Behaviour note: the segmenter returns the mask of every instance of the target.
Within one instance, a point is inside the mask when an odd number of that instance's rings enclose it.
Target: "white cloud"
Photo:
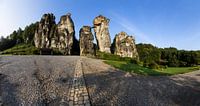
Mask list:
[[[132,34],[135,34],[133,35],[142,41],[140,42],[153,43],[153,40],[151,39],[147,36],[134,25],[133,22],[122,16],[116,13],[113,12],[111,13],[113,17],[113,21],[117,23],[122,26],[125,30]]]

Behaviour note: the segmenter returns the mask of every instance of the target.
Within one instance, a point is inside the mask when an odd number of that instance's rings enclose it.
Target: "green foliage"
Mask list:
[[[64,55],[57,49],[53,49],[53,55]]]
[[[124,61],[132,63],[138,64],[138,61],[132,58],[126,57],[120,57],[120,56],[108,53],[97,51],[96,56],[96,58],[106,60],[120,61]]]
[[[153,62],[148,65],[150,69],[159,69],[160,68],[158,64],[155,62]]]
[[[7,49],[11,48],[16,45],[20,44],[24,44],[24,43],[33,45],[33,40],[36,28],[37,28],[38,23],[33,23],[35,24],[32,24],[28,26],[27,25],[23,31],[20,27],[17,31],[13,31],[13,33],[12,33],[6,38],[1,37],[0,42],[0,51],[3,51]]]
[[[154,45],[148,44],[138,44],[136,45],[140,60],[141,61],[148,65],[149,64],[155,62],[159,62],[160,60],[161,53],[158,48],[153,46]]]
[[[165,49],[160,49],[161,51],[161,59],[165,61],[167,61],[165,65],[167,65],[173,67],[188,67],[198,65],[200,57],[199,56],[198,51],[192,51],[178,50],[174,48],[163,48]]]
[[[107,60],[103,62],[105,62],[105,63],[110,65],[123,71],[130,72],[142,75],[158,76],[169,75],[173,75],[185,73],[193,71],[198,70],[200,69],[200,67],[171,67],[167,68],[167,67],[164,69],[152,69],[145,67],[140,66],[140,65],[129,63],[130,62],[118,61]],[[154,63],[153,67],[155,65]]]
[[[198,51],[192,51],[178,50],[175,48],[169,47],[171,48],[163,48],[165,49],[154,47],[153,45],[149,44],[138,44],[136,45],[140,59],[143,63],[143,66],[148,67],[150,67],[148,66],[153,64],[151,63],[157,63],[155,64],[166,66],[166,65],[172,67],[189,67],[194,66],[200,64],[200,52]]]
[[[133,64],[125,62],[119,61],[114,61],[108,60],[103,62],[105,62],[105,63],[110,65],[114,67],[127,72],[131,72],[142,75],[158,76],[161,75],[169,75],[171,74],[167,74],[162,72],[156,71],[158,70],[151,69],[137,65],[138,64]]]
[[[26,26],[22,35],[23,41],[24,43],[28,43],[33,44],[33,42],[35,31],[38,25],[38,23],[33,23],[35,24],[32,24],[28,26]]]
[[[6,39],[8,38],[1,37],[0,40],[0,51],[2,51],[12,47],[15,45],[15,41],[11,39]]]
[[[1,54],[5,54],[18,55],[30,55],[39,54],[39,50],[32,45],[30,44],[19,44],[17,45],[16,45],[13,47],[2,52],[1,53]]]

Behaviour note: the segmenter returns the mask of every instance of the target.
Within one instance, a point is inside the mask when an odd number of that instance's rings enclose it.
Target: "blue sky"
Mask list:
[[[41,17],[44,13],[53,13],[56,17],[56,21],[58,22],[61,16],[69,12],[72,14],[72,18],[75,24],[76,32],[76,37],[78,38],[78,33],[80,28],[84,25],[88,25],[92,26],[92,22],[95,17],[100,14],[105,16],[110,19],[110,30],[111,38],[113,39],[115,35],[121,31],[125,31],[130,35],[134,36],[136,40],[136,43],[150,43],[159,47],[176,47],[179,49],[196,50],[200,50],[200,0],[0,0],[0,36],[4,36],[8,35],[20,27],[23,28],[33,22],[39,21]]]

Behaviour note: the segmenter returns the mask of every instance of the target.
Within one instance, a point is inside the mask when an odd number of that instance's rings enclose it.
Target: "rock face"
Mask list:
[[[129,57],[137,59],[139,59],[138,53],[136,47],[135,43],[135,39],[131,36],[130,37],[127,33],[123,32],[119,32],[121,33],[117,34],[113,42],[113,46],[114,54],[118,55],[122,57]]]
[[[110,20],[105,17],[101,15],[100,15],[96,17],[93,22],[94,26],[94,30],[97,42],[97,43],[99,50],[99,51],[104,52],[110,53],[111,41],[109,31],[108,27],[109,29],[109,22]]]
[[[95,51],[93,42],[94,38],[92,32],[91,31],[91,27],[89,26],[83,26],[80,30],[79,34],[80,42],[80,55],[85,56],[94,56],[95,55]]]
[[[62,53],[66,55],[70,55],[72,52],[74,39],[75,41],[75,35],[74,24],[71,18],[71,14],[69,12],[67,15],[63,15],[60,19],[60,21],[57,25],[55,21],[55,16],[52,14],[44,14],[42,18],[36,31],[35,32],[35,39],[34,37],[35,46],[38,48],[55,49],[57,49]]]
[[[38,26],[37,30],[35,32],[35,39],[34,37],[35,46],[38,48],[50,48],[51,46],[51,39],[54,35],[55,34],[54,32],[56,31],[56,27],[55,16],[52,14],[44,14],[41,19]]]
[[[72,51],[73,42],[75,37],[73,36],[75,36],[74,23],[71,18],[71,14],[69,12],[67,15],[63,15],[60,20],[60,21],[57,26],[57,34],[59,38],[58,46],[59,50],[65,54],[66,54],[70,55]]]

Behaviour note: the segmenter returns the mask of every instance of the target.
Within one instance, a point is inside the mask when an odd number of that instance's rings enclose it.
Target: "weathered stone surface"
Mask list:
[[[38,26],[37,30],[35,32],[35,39],[34,37],[35,46],[38,48],[50,48],[51,46],[51,39],[54,35],[56,33],[54,33],[56,29],[55,16],[52,14],[44,14],[41,19]]]
[[[94,45],[93,42],[94,38],[92,32],[91,31],[91,27],[89,26],[83,26],[80,30],[79,34],[80,42],[80,55],[85,56],[93,56],[95,53]]]
[[[74,23],[71,18],[71,14],[69,12],[67,15],[63,15],[60,20],[60,21],[57,26],[57,30],[58,28],[57,32],[59,37],[59,42],[58,44],[59,50],[65,54],[71,54],[73,43],[73,41],[75,37],[74,38],[75,34]]]
[[[78,46],[78,41],[76,40],[75,35],[74,23],[71,18],[71,14],[69,12],[67,15],[63,15],[60,19],[59,23],[57,25],[55,21],[55,16],[52,14],[44,14],[40,22],[39,23],[37,30],[35,32],[35,39],[34,37],[35,46],[38,48],[56,49],[57,49],[62,53],[66,55],[68,55],[72,54],[73,50],[72,52],[73,46],[74,48],[76,44],[73,43],[75,42]]]
[[[133,36],[129,36],[128,34],[124,32],[119,32],[121,33],[117,34],[113,42],[113,46],[114,54],[118,55],[122,57],[129,57],[133,58],[138,59],[139,55],[138,57],[138,54],[135,43],[135,38],[134,40]]]
[[[108,27],[109,29],[109,22],[110,20],[105,17],[101,15],[100,15],[96,17],[93,22],[94,26],[94,30],[97,41],[98,46],[99,50],[99,51],[104,52],[110,53],[111,41],[109,31]]]

